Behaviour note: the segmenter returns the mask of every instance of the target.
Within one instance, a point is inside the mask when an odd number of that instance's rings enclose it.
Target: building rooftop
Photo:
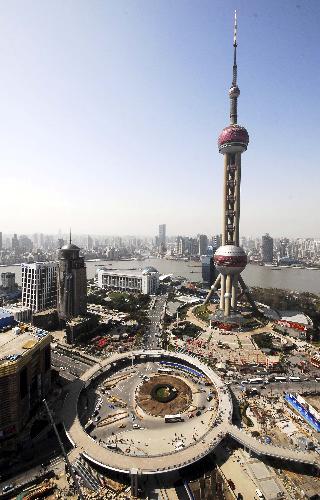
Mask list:
[[[27,353],[39,342],[44,338],[50,336],[47,332],[39,329],[35,329],[34,332],[30,331],[17,334],[15,328],[8,331],[0,334],[0,365],[11,361],[15,361],[17,358],[8,359],[9,356],[16,356],[20,357]]]
[[[6,308],[0,308],[0,318],[5,318],[11,315],[11,312]]]
[[[306,315],[299,311],[281,311],[281,320],[289,321],[298,323],[304,325],[309,325],[311,320]]]
[[[142,270],[138,270],[128,269],[129,270],[123,269],[113,270],[101,268],[97,270],[99,271],[97,272],[102,272],[107,275],[114,276],[127,276],[131,277],[142,278],[143,275]]]

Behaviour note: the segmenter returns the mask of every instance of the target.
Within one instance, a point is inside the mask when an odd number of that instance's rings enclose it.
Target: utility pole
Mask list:
[[[61,450],[63,456],[67,467],[70,472],[71,475],[76,489],[80,500],[84,500],[84,498],[82,494],[78,480],[75,474],[72,466],[70,462],[67,454],[58,432],[57,428],[54,422],[51,412],[47,403],[45,399],[42,400],[44,404],[55,433],[59,443]]]

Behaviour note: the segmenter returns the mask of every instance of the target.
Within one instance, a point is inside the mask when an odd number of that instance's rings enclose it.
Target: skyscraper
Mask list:
[[[160,225],[159,226],[159,245],[164,244],[162,245],[166,246],[166,224],[162,224]]]
[[[22,275],[22,302],[23,306],[30,308],[32,312],[39,312],[47,309],[56,308],[57,302],[57,262],[38,262],[36,263],[28,264],[24,263],[21,265]]]
[[[265,263],[272,263],[273,261],[273,239],[268,233],[262,236],[261,254],[262,260]]]
[[[239,285],[251,304],[256,307],[241,276],[241,272],[245,269],[247,262],[247,256],[239,243],[240,202],[241,154],[246,151],[249,141],[248,131],[237,123],[237,101],[240,94],[240,90],[237,84],[237,19],[235,13],[233,48],[234,46],[233,77],[231,86],[229,90],[230,106],[230,125],[223,129],[218,139],[219,152],[224,156],[223,208],[222,246],[216,251],[214,259],[219,275],[207,297],[206,303],[220,284],[220,309],[225,317],[230,317],[231,310],[236,311]]]
[[[93,239],[89,234],[87,237],[87,248],[88,250],[92,250],[93,248]]]
[[[201,233],[198,237],[199,248],[198,250],[199,256],[204,255],[206,254],[208,246],[208,239],[206,235],[202,234]]]
[[[80,248],[71,243],[71,234],[69,244],[63,246],[59,251],[58,276],[58,311],[59,319],[63,321],[67,321],[75,317],[85,315],[87,310],[87,292],[86,269],[83,257],[80,257]]]
[[[0,232],[0,250],[2,250],[2,232]]]
[[[2,272],[1,275],[1,286],[6,289],[7,289],[8,292],[12,292],[16,289],[15,278],[15,273],[9,272]]]
[[[19,250],[19,241],[17,235],[18,234],[14,234],[13,238],[12,239],[12,250],[16,250],[15,251]]]

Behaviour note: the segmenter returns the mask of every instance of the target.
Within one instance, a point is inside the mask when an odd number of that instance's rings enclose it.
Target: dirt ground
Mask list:
[[[156,416],[163,416],[167,414],[177,414],[186,410],[192,404],[192,392],[190,387],[180,379],[173,376],[165,375],[151,377],[149,381],[143,383],[138,395],[137,400],[138,405],[148,414]],[[158,384],[169,384],[177,389],[177,396],[172,400],[168,402],[159,402],[152,398],[151,393],[153,387]]]
[[[304,396],[304,397],[308,403],[314,407],[319,413],[320,411],[320,394],[319,394],[315,396]]]

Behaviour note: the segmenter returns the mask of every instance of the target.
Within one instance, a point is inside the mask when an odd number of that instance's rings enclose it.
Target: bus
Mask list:
[[[297,382],[301,380],[302,379],[298,376],[289,376],[289,380],[295,382]]]
[[[262,384],[266,381],[262,378],[251,378],[253,379],[249,379],[248,382],[250,384]]]
[[[159,369],[158,367],[158,372],[161,373],[168,374],[172,373],[173,370],[169,368],[164,368],[160,367]]]
[[[177,414],[175,415],[165,415],[165,423],[169,423],[180,422],[184,421],[184,420],[181,415],[182,414]]]
[[[283,383],[287,381],[286,377],[282,376],[275,376],[275,382],[278,382]]]

